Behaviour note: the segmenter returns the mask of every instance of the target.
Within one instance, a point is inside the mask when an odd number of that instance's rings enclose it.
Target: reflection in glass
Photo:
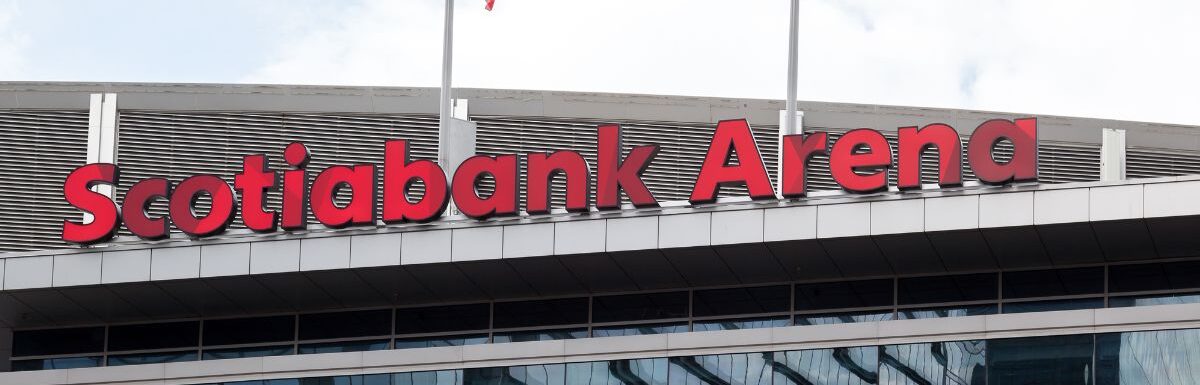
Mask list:
[[[749,353],[745,354],[732,354],[680,357],[669,357],[669,383],[673,385],[714,384],[727,385],[772,385],[772,353]]]
[[[804,314],[796,316],[796,325],[813,325],[836,324],[866,322],[886,321],[894,319],[892,311],[880,311],[878,312],[861,312],[833,314]]]
[[[668,365],[666,358],[657,358],[655,359],[642,359],[573,363],[567,364],[566,375],[567,383],[573,385],[618,385],[622,384],[657,385],[667,385]]]
[[[421,372],[401,373],[393,374],[393,385],[463,385],[463,375],[462,370],[444,370],[442,371],[431,371]]]
[[[774,353],[774,385],[845,385],[876,384],[878,380],[878,348],[871,347],[838,348],[780,352]]]
[[[244,348],[213,349],[203,351],[202,358],[204,360],[229,359],[238,358],[258,357],[284,355],[290,355],[293,351],[292,346],[286,346],[252,347]]]
[[[1096,336],[1096,345],[1097,385],[1151,385],[1200,384],[1200,328],[1189,330],[1173,330],[1100,334]]]
[[[898,311],[898,319],[916,319],[939,318],[969,316],[997,314],[998,310],[996,305],[967,305],[965,306],[959,306],[921,309],[903,309]]]
[[[1059,336],[1003,339],[988,340],[987,345],[988,385],[1021,385],[1042,384],[1065,385],[1091,385],[1092,375],[1093,335],[1069,335]]]
[[[403,338],[395,340],[395,349],[403,349],[433,347],[458,346],[482,344],[487,343],[488,339],[487,334],[478,334],[476,335],[442,336],[425,337]]]
[[[1103,308],[1104,302],[1102,298],[1085,298],[1083,299],[1073,299],[1057,300],[1022,302],[1012,302],[1003,304],[1003,313],[1007,314],[1037,312],[1073,310]]]
[[[580,328],[578,329],[542,330],[536,331],[519,331],[495,333],[493,339],[493,343],[540,341],[587,338],[587,330]]]
[[[472,368],[463,370],[463,385],[510,385],[517,384],[540,385],[566,385],[566,370],[564,364],[548,364],[546,365],[538,365],[486,368]]]
[[[1139,296],[1135,297],[1111,297],[1109,300],[1109,307],[1121,307],[1144,306],[1175,304],[1181,304],[1200,303],[1200,294],[1174,294],[1170,295]]]
[[[688,327],[685,321],[680,323],[658,324],[630,325],[616,326],[608,326],[594,327],[592,333],[592,337],[603,337],[659,334],[688,332]]]
[[[185,351],[181,352],[146,353],[138,354],[116,355],[111,355],[107,357],[107,366],[135,365],[140,364],[148,364],[193,361],[198,360],[198,355],[196,351]]]
[[[101,361],[101,357],[69,357],[65,358],[38,359],[24,360],[17,360],[11,361],[11,371],[47,370],[56,369],[65,369],[91,367],[95,367],[100,366]]]
[[[299,354],[310,354],[367,351],[380,350],[385,350],[389,348],[388,340],[371,340],[369,341],[357,341],[339,342],[304,344],[299,346]]]
[[[719,320],[693,321],[693,331],[704,331],[733,330],[763,328],[789,326],[790,321],[788,317],[773,317],[769,318],[743,319]]]
[[[923,384],[934,385],[986,385],[984,341],[972,341],[943,342],[901,345],[890,345],[882,347],[880,354],[880,384],[895,385]]]

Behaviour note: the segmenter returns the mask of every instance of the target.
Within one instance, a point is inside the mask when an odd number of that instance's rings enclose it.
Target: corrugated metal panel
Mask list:
[[[1126,178],[1145,178],[1171,176],[1190,174],[1200,174],[1200,152],[1194,151],[1173,150],[1139,147],[1128,147],[1126,153]]]
[[[351,114],[152,111],[125,110],[121,112],[118,157],[123,177],[117,193],[121,196],[132,183],[150,177],[166,177],[176,182],[194,174],[214,174],[230,180],[240,169],[244,154],[268,154],[273,169],[283,170],[281,151],[286,144],[299,139],[309,145],[313,156],[310,175],[332,164],[382,163],[384,140],[404,138],[413,142],[413,157],[420,159],[436,158],[437,122],[433,114]],[[37,249],[66,246],[59,241],[60,220],[79,215],[61,199],[61,181],[70,170],[82,163],[86,153],[87,111],[11,111],[0,113],[0,134],[4,135],[0,161],[9,166],[2,172],[6,186],[29,186],[34,196],[8,189],[0,193],[4,222],[0,228],[0,251]],[[614,123],[623,125],[625,147],[655,143],[663,147],[644,179],[659,200],[686,200],[716,124],[537,117],[475,116],[478,127],[478,151],[483,154],[521,153],[567,149],[579,151],[594,165],[596,125]],[[1040,150],[1041,180],[1049,183],[1098,179],[1099,145],[1042,141]],[[1138,167],[1156,170],[1168,169],[1175,174],[1200,172],[1200,157],[1195,153],[1178,153],[1162,158],[1156,149],[1130,149],[1130,178],[1146,175]],[[772,180],[776,171],[777,126],[751,126]],[[810,190],[836,189],[823,158],[810,165]],[[936,179],[935,154],[931,151],[923,157],[923,180],[929,184]],[[835,140],[847,127],[807,127],[808,131],[828,131]],[[742,196],[744,188],[723,189],[723,196]],[[561,192],[551,197],[557,208],[564,204]],[[278,207],[278,193],[269,195],[268,204]],[[37,162],[53,166],[51,170],[30,168]],[[166,206],[158,202],[150,211],[161,214]],[[563,181],[556,177],[555,191],[562,191]],[[887,133],[889,139],[895,153],[895,134]],[[1004,159],[1007,149],[1002,143],[998,156]],[[974,178],[966,166],[963,177]],[[36,215],[31,215],[29,207],[36,207]],[[233,225],[241,227],[240,218]]]
[[[195,174],[215,174],[232,183],[233,175],[241,171],[242,157],[249,154],[267,154],[272,169],[279,170],[291,169],[282,160],[282,150],[289,143],[300,140],[310,149],[311,161],[308,166],[310,182],[320,170],[335,164],[349,165],[367,163],[382,165],[385,139],[408,139],[411,144],[410,155],[415,159],[436,159],[438,130],[436,115],[365,115],[343,114],[245,113],[232,112],[210,113],[147,111],[121,111],[118,159],[122,173],[122,181],[118,189],[121,195],[135,182],[149,177],[164,177],[174,182]],[[279,207],[280,193],[276,191],[268,194],[268,207]],[[157,202],[149,210],[157,215],[165,212],[165,204]],[[233,223],[232,228],[243,228],[239,214]],[[310,224],[318,222],[310,217]],[[382,179],[381,168],[377,174]]]
[[[86,161],[88,114],[86,110],[9,110],[0,112],[0,184],[0,228],[0,252],[67,247],[60,239],[62,219],[77,218],[81,215],[62,199],[61,186],[67,175]]]

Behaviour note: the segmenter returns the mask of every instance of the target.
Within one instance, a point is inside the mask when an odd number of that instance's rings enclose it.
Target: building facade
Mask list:
[[[806,164],[806,196],[753,198],[757,186],[722,186],[715,201],[696,200],[694,192],[720,122],[744,118],[772,188],[781,185],[781,101],[507,90],[457,90],[456,115],[470,135],[439,136],[437,89],[402,88],[163,84],[0,83],[0,356],[1,384],[991,384],[1200,384],[1200,129],[1189,126],[959,110],[801,102],[803,132],[827,132],[831,145],[858,127],[881,131],[893,160],[885,189],[864,193],[843,191],[835,154],[816,154]],[[192,175],[215,175],[233,186],[249,155],[265,155],[265,169],[297,171],[285,148],[298,141],[307,147],[305,186],[318,184],[320,171],[343,165],[385,165],[385,141],[403,139],[414,163],[462,151],[494,158],[520,153],[510,187],[501,176],[470,180],[468,192],[483,197],[514,190],[516,215],[475,218],[457,194],[443,217],[386,223],[387,191],[372,195],[369,222],[335,227],[308,211],[302,228],[247,229],[246,206],[236,208],[217,232],[189,236],[173,225],[164,238],[138,237],[127,218],[111,238],[83,246],[63,242],[64,222],[88,223],[83,210],[69,202],[68,176],[89,162],[119,166],[119,180],[94,188],[119,203],[139,181],[164,177],[177,194]],[[962,156],[962,183],[941,186],[937,151],[920,151],[920,187],[901,189],[896,165],[904,166],[898,129],[943,124],[957,130],[963,152],[985,121],[1036,118],[1036,180],[991,184]],[[529,153],[575,151],[590,168],[587,198],[601,199],[606,125],[620,126],[619,158],[632,159],[638,146],[658,146],[651,163],[638,174],[658,205],[637,204],[624,194],[617,208],[570,210],[569,177],[549,179],[549,212],[529,214]],[[200,194],[178,213],[163,198],[121,210],[156,218],[203,217],[221,206],[219,197]],[[989,143],[988,161],[1010,165],[1027,149],[1011,140]],[[285,217],[289,198],[278,189],[265,189],[262,204]],[[330,186],[335,208],[353,205],[357,197],[343,185]],[[410,204],[436,188],[423,183],[403,184]],[[386,169],[369,179],[388,190]],[[742,150],[729,165],[753,163]],[[879,170],[850,169],[857,176]]]

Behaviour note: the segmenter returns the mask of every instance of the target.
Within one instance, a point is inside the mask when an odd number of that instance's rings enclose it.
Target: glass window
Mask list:
[[[202,359],[206,360],[227,359],[287,355],[293,354],[293,349],[290,344],[285,346],[278,346],[256,347],[219,349],[207,349],[202,352]]]
[[[109,351],[164,349],[190,347],[195,347],[199,345],[199,321],[113,326],[109,328],[108,347]]]
[[[666,358],[656,358],[654,359],[637,359],[573,363],[567,364],[566,371],[567,383],[575,385],[606,385],[627,384],[650,385],[667,385],[668,363]]]
[[[1120,265],[1111,266],[1109,274],[1111,292],[1125,292],[1159,290],[1200,288],[1200,261],[1192,261],[1190,262],[1160,263],[1152,264]]]
[[[204,321],[203,343],[207,346],[269,342],[290,341],[295,338],[295,316],[273,316],[266,317],[213,320]]]
[[[939,303],[990,300],[995,300],[998,296],[998,275],[994,273],[903,278],[898,280],[898,302],[902,305],[928,303]]]
[[[404,373],[398,373],[393,375],[393,385],[463,385],[463,374],[462,370],[445,370],[443,371],[432,371]]]
[[[1200,342],[1200,329],[1190,329],[1100,334],[1096,335],[1096,345],[1097,385],[1144,384],[1150,385],[1163,384],[1200,384]]]
[[[104,351],[104,327],[86,327],[84,328],[52,329],[42,330],[17,331],[13,332],[13,356],[30,356],[100,352]]]
[[[299,354],[337,353],[340,352],[358,352],[363,351],[386,350],[390,348],[388,340],[370,340],[368,341],[358,341],[336,342],[323,343],[303,344],[299,345],[298,350]]]
[[[443,336],[426,337],[404,338],[395,340],[395,349],[401,349],[450,346],[458,346],[482,344],[489,342],[487,334],[475,334],[473,335]]]
[[[66,369],[92,367],[98,367],[101,363],[101,357],[72,357],[47,359],[15,360],[11,361],[11,371],[17,371],[45,370],[60,369]]]
[[[1079,335],[1002,339],[988,340],[987,345],[988,385],[1052,384],[1059,385],[1090,385],[1092,377],[1093,336],[1089,334]]]
[[[592,337],[607,337],[616,336],[645,335],[688,332],[688,326],[686,322],[677,322],[661,324],[663,323],[636,325],[622,325],[612,326],[594,327],[592,331]]]
[[[539,341],[587,338],[587,329],[583,328],[574,328],[572,329],[544,330],[532,331],[521,331],[503,332],[495,333],[493,337],[493,342],[498,343]]]
[[[812,325],[835,324],[866,322],[886,321],[894,319],[892,311],[879,311],[877,312],[858,312],[827,314],[803,314],[795,316],[795,325]]]
[[[499,302],[494,305],[494,327],[501,328],[580,324],[588,323],[588,298],[569,298],[563,299],[511,302]]]
[[[192,350],[190,351],[151,353],[117,355],[109,355],[107,358],[107,366],[135,365],[192,361],[198,360],[198,356],[197,351]]]
[[[594,298],[592,312],[593,322],[621,322],[658,319],[685,318],[688,314],[688,292],[673,292],[669,293],[636,294],[609,296],[599,296]]]
[[[1104,267],[1089,267],[1084,268],[1011,272],[1003,272],[1003,288],[1004,298],[1023,298],[1074,295],[1103,293],[1104,287]]]
[[[746,354],[729,354],[698,356],[672,357],[668,359],[669,365],[668,375],[671,384],[726,384],[733,385],[770,384],[772,377],[772,353],[748,353]]]
[[[893,281],[888,279],[862,281],[804,284],[796,286],[796,310],[813,310],[889,306],[893,306]]]
[[[1103,308],[1104,303],[1102,298],[1086,298],[1084,299],[1074,299],[1024,302],[1009,302],[1003,304],[1003,313],[1007,314],[1037,312],[1072,310]]]
[[[910,309],[902,309],[898,311],[898,315],[899,319],[916,319],[939,318],[969,316],[998,314],[998,305],[967,305],[965,306],[957,306],[930,308]]]
[[[547,364],[545,365],[538,365],[503,367],[485,368],[472,368],[463,370],[463,385],[499,385],[522,384],[553,385],[566,385],[566,364]]]
[[[392,309],[387,309],[330,313],[306,314],[299,316],[299,339],[304,340],[363,337],[386,335],[391,335],[391,325]]]
[[[789,326],[790,322],[790,317],[774,317],[739,319],[716,320],[693,321],[692,331],[707,331],[728,330],[751,329]]]
[[[396,314],[395,326],[397,334],[410,334],[478,330],[484,330],[489,328],[489,319],[490,305],[486,303],[476,304],[416,308],[407,308],[397,309]]]
[[[1171,294],[1169,295],[1134,296],[1124,297],[1110,297],[1109,302],[1109,307],[1153,306],[1154,305],[1200,303],[1200,294]]]
[[[789,305],[790,295],[788,286],[768,286],[766,287],[736,288],[707,290],[699,290],[694,292],[693,315],[698,317],[764,313],[785,312],[789,311]]]
[[[878,380],[878,349],[872,346],[778,352],[773,353],[775,365],[774,385],[855,385],[876,384]]]
[[[883,346],[880,352],[879,384],[884,385],[920,384],[939,385],[986,385],[985,356],[985,344],[983,340],[971,341],[944,342]]]

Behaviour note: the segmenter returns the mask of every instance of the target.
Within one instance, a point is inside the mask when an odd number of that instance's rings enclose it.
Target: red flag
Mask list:
[[[491,11],[493,7],[495,0],[485,0],[486,2],[485,9],[489,11]]]

